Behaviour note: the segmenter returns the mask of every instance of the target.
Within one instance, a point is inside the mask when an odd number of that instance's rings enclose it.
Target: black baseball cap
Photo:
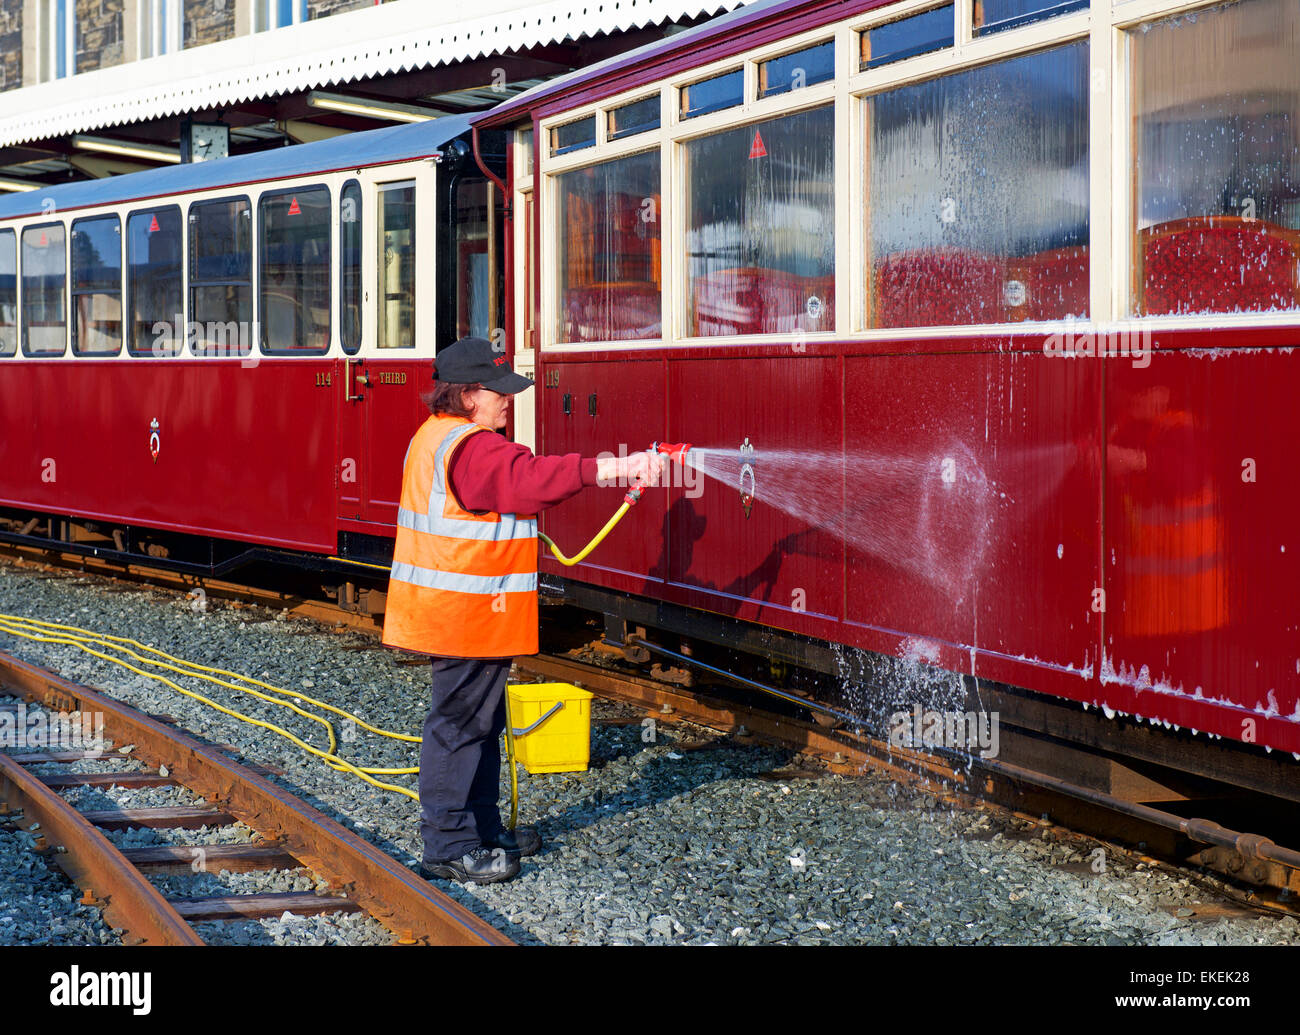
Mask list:
[[[478,384],[497,393],[511,395],[532,387],[533,381],[514,372],[504,351],[482,337],[466,337],[457,341],[438,354],[434,362],[434,380],[454,384]]]

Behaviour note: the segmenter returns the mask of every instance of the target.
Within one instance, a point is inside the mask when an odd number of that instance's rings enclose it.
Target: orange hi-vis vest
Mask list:
[[[535,515],[476,514],[464,509],[449,490],[448,470],[455,449],[472,434],[487,430],[462,417],[434,414],[416,432],[406,454],[393,562],[386,605],[383,644],[437,656],[465,658],[504,658],[538,653],[537,557],[537,527]]]

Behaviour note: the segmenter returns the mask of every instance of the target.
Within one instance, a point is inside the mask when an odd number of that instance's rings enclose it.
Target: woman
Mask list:
[[[386,606],[384,644],[431,655],[432,704],[424,725],[419,777],[424,876],[485,883],[509,880],[520,871],[519,856],[535,854],[542,842],[534,827],[505,831],[497,807],[500,760],[498,739],[505,726],[504,688],[513,657],[538,651],[536,512],[562,502],[589,485],[660,481],[663,458],[647,452],[619,458],[541,457],[493,432],[505,427],[511,396],[531,386],[486,339],[470,337],[458,341],[438,355],[429,417],[413,437],[406,455],[394,558]]]

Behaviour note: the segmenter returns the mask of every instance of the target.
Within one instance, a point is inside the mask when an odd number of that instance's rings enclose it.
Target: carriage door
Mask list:
[[[429,202],[432,174],[427,162],[396,168],[390,167],[347,181],[340,195],[340,331],[345,357],[340,367],[336,395],[341,405],[338,478],[339,515],[343,529],[390,536],[397,518],[403,460],[409,440],[426,416],[418,396],[429,389],[433,348],[432,307],[417,297],[417,283],[432,267],[433,237]]]

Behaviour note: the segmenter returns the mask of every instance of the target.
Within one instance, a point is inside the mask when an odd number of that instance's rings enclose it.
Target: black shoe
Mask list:
[[[512,831],[503,829],[496,837],[485,842],[490,846],[504,849],[511,856],[533,856],[540,850],[542,842],[539,832],[534,826],[519,826]]]
[[[425,877],[483,884],[507,881],[515,877],[520,871],[519,859],[496,846],[477,846],[458,859],[441,862],[425,860],[420,867],[420,874]]]

